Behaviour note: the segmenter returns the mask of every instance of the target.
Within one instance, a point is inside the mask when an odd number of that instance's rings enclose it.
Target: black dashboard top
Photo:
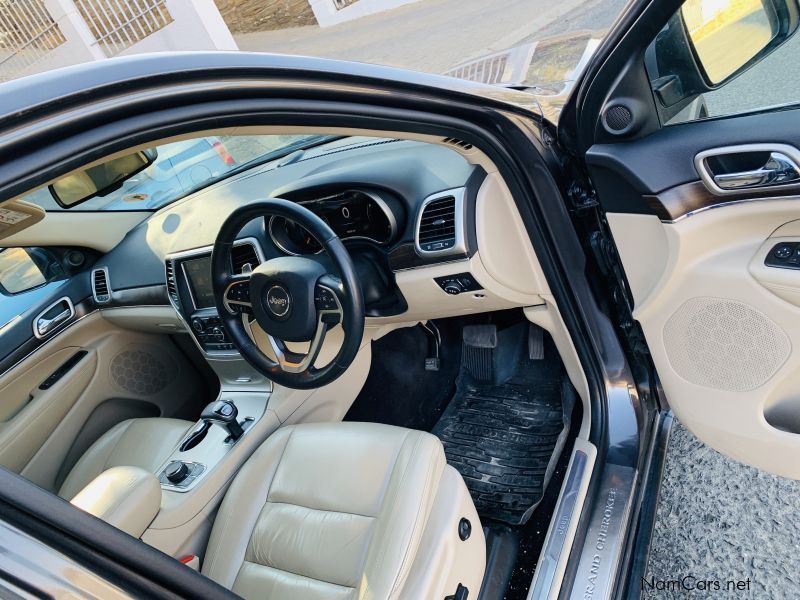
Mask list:
[[[97,264],[109,268],[113,289],[118,290],[165,284],[165,260],[169,255],[212,245],[222,222],[233,209],[245,202],[272,197],[279,197],[300,202],[327,221],[352,251],[358,248],[383,255],[407,253],[413,248],[415,218],[425,198],[439,191],[466,186],[474,172],[481,171],[454,151],[442,146],[418,142],[378,138],[355,137],[341,139],[306,152],[289,163],[269,163],[213,185],[162,209],[128,233],[125,239]],[[266,259],[290,253],[313,253],[319,250],[315,242],[290,223],[255,220],[242,229],[240,238],[253,238],[258,242]]]

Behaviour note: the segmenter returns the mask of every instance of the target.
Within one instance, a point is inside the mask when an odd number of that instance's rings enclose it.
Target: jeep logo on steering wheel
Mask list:
[[[288,292],[283,286],[276,284],[269,289],[266,296],[266,303],[269,310],[275,317],[280,318],[286,317],[288,315],[291,305],[291,300]]]

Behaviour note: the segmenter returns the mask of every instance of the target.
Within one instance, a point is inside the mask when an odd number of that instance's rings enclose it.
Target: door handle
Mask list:
[[[800,168],[794,160],[782,152],[771,152],[768,161],[758,169],[732,173],[723,173],[714,175],[713,179],[717,186],[724,190],[732,190],[767,187],[800,182]]]
[[[49,306],[38,315],[34,321],[33,330],[36,337],[40,339],[45,337],[56,329],[60,325],[66,322],[75,315],[75,311],[74,306],[70,298],[65,296]]]

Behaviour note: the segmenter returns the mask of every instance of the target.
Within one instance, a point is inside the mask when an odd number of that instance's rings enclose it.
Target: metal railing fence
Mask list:
[[[108,57],[114,56],[174,21],[166,5],[166,0],[75,0],[75,4],[99,46]]]
[[[65,36],[44,5],[43,0],[0,0],[0,70],[6,78],[13,76],[39,60],[66,41]]]

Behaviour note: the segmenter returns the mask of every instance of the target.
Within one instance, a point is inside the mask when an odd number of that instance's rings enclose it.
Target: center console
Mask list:
[[[214,513],[228,486],[241,466],[281,423],[275,413],[268,406],[271,394],[223,390],[218,399],[207,406],[197,424],[191,428],[170,455],[159,467],[155,474],[162,490],[160,510],[141,537],[144,542],[172,556],[178,557],[191,554],[202,556],[207,544]]]
[[[238,357],[239,355],[226,332],[216,309],[211,276],[211,247],[205,247],[172,254],[167,257],[165,269],[169,300],[187,326],[195,342],[207,357]],[[232,271],[237,274],[253,269],[264,261],[264,255],[260,245],[255,238],[243,238],[235,242],[232,251]]]

